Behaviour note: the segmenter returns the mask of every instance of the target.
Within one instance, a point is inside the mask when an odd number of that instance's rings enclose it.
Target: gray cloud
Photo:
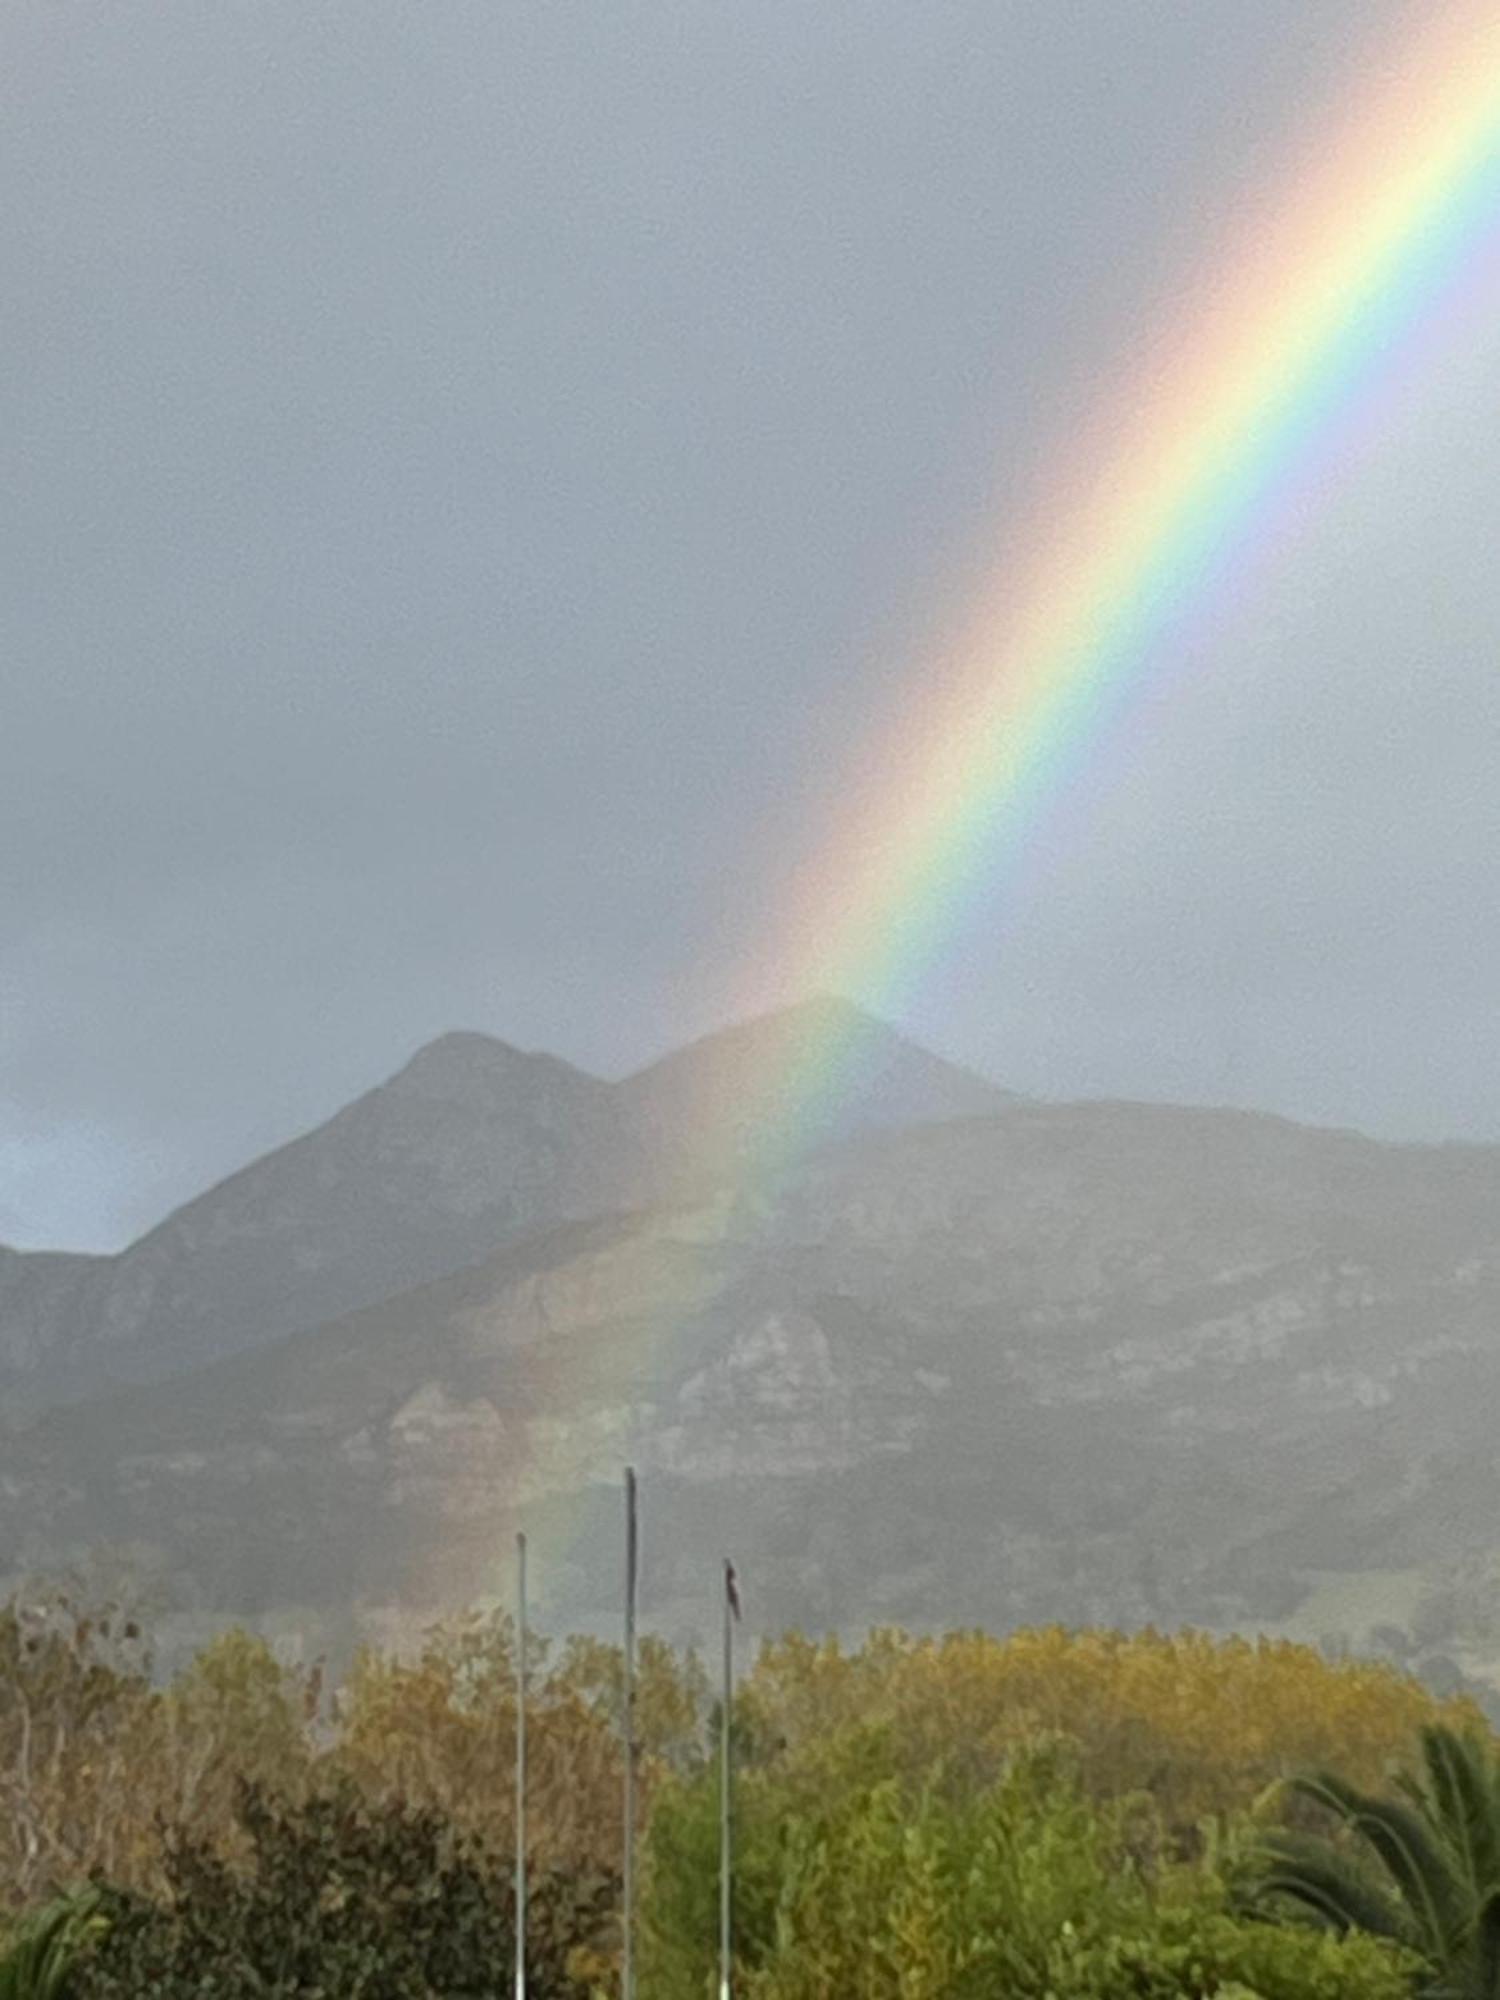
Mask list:
[[[1012,4],[679,6],[268,4],[242,10],[115,2],[23,11],[8,27],[1,405],[4,723],[0,744],[0,1236],[108,1244],[395,1066],[418,1040],[464,1022],[617,1070],[706,1025],[752,934],[775,938],[777,884],[820,827],[871,719],[900,699],[962,553],[1005,544],[1030,485],[1109,373],[1250,209],[1286,142],[1403,9],[1360,1]],[[914,1027],[1022,1087],[1235,1096],[1384,1130],[1500,1132],[1488,995],[1500,970],[1487,881],[1496,856],[1492,453],[1500,347],[1478,309],[1226,616],[1140,696],[964,927],[914,1008]]]

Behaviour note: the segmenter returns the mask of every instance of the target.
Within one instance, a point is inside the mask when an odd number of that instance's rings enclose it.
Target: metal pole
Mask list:
[[[527,1884],[527,1547],[525,1533],[516,1533],[517,1575],[515,1805],[515,1947],[514,2000],[526,2000]]]
[[[723,1566],[723,1676],[720,1726],[720,1903],[719,1918],[720,2000],[731,2000],[732,1922],[732,1807],[731,1722],[733,1679],[733,1625],[735,1589],[733,1565],[726,1557]]]
[[[635,1739],[635,1691],[636,1611],[638,1556],[637,1489],[634,1468],[627,1468],[624,1476],[626,1511],[624,1666],[622,1730],[624,1761],[624,1813],[622,1859],[622,1937],[621,2000],[635,2000],[633,1951],[636,1744]]]

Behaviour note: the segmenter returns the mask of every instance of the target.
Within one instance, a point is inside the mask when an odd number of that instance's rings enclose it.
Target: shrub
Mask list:
[[[508,1984],[515,1944],[511,1869],[453,1831],[439,1813],[391,1804],[370,1806],[349,1789],[289,1806],[247,1787],[239,1799],[239,1817],[250,1855],[244,1867],[190,1835],[171,1840],[167,1855],[168,1894],[159,1901],[119,1892],[104,1899],[109,1928],[80,1965],[76,2000],[127,2000],[149,1992],[159,2000],[255,2000],[319,1994],[354,2000],[448,2000],[496,1993]],[[609,1881],[549,1874],[533,1882],[529,1907],[529,1990],[539,2000],[573,2000],[586,1992],[586,1953],[602,1943],[614,1896]]]

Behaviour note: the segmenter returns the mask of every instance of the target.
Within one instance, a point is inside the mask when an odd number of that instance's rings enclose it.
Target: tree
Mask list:
[[[1267,1833],[1261,1845],[1253,1890],[1257,1902],[1272,1909],[1289,1904],[1340,1933],[1359,1931],[1406,1945],[1418,1954],[1428,1970],[1423,1991],[1432,2000],[1500,2000],[1500,1765],[1489,1742],[1433,1724],[1421,1732],[1421,1773],[1399,1778],[1397,1795],[1373,1795],[1330,1772],[1293,1779],[1289,1791],[1333,1816],[1344,1840],[1292,1828]]]
[[[230,1825],[236,1784],[247,1778],[293,1795],[304,1785],[313,1760],[308,1730],[319,1681],[278,1665],[264,1641],[237,1630],[218,1635],[165,1689],[152,1684],[150,1639],[138,1620],[115,1604],[85,1605],[63,1591],[35,1588],[0,1606],[0,1902],[23,1904],[98,1874],[120,1886],[149,1890],[161,1885],[159,1820],[221,1836]]]
[[[360,1655],[335,1704],[339,1732],[329,1763],[373,1799],[399,1799],[436,1808],[460,1828],[502,1849],[513,1845],[513,1765],[516,1721],[514,1635],[509,1617],[473,1614],[434,1626],[416,1657],[405,1661],[369,1652]],[[534,1857],[567,1869],[618,1868],[621,1857],[619,1805],[623,1779],[619,1724],[624,1670],[620,1649],[577,1637],[554,1650],[534,1637],[529,1651],[529,1842]],[[641,1643],[635,1692],[642,1817],[661,1775],[693,1757],[698,1746],[704,1693],[701,1666],[650,1636]]]
[[[348,1787],[289,1806],[246,1786],[237,1813],[250,1852],[241,1867],[191,1834],[171,1840],[167,1860],[168,1892],[160,1900],[109,1892],[101,1905],[109,1926],[79,1962],[72,2000],[126,2000],[149,1992],[157,2000],[263,2000],[311,1994],[339,1995],[340,2000],[448,2000],[496,1993],[507,1986],[515,1946],[511,1865],[457,1834],[439,1812],[393,1804],[369,1805]],[[529,1900],[529,1991],[539,2000],[583,2000],[615,1899],[611,1880],[552,1871],[535,1875]]]
[[[881,1733],[853,1731],[775,1774],[752,1773],[739,1795],[739,1849],[747,1864],[736,1880],[737,1990],[768,2000],[1138,2000],[1406,2000],[1407,1967],[1399,1951],[1382,1941],[1268,1924],[1235,1912],[1212,1865],[1174,1863],[1150,1802],[1126,1800],[1101,1808],[1084,1795],[1071,1746],[1044,1742],[1018,1755],[1002,1778],[976,1793],[937,1770],[921,1785],[891,1775],[891,1752]],[[652,1822],[643,1912],[642,1989],[662,2000],[699,2000],[710,1987],[714,1946],[713,1781],[706,1773],[667,1789]]]
[[[164,1796],[160,1807],[177,1823],[202,1830],[222,1827],[232,1818],[238,1789],[246,1780],[281,1796],[296,1797],[304,1790],[313,1760],[307,1733],[320,1689],[320,1674],[300,1675],[278,1662],[265,1641],[236,1627],[216,1635],[182,1670],[157,1704],[156,1722]]]
[[[1382,1662],[1322,1660],[1312,1648],[1271,1640],[1217,1639],[1198,1632],[1131,1634],[1057,1627],[1019,1631],[1003,1639],[974,1631],[924,1638],[897,1631],[876,1632],[858,1649],[793,1635],[763,1649],[737,1703],[737,1711],[766,1758],[793,1751],[854,1721],[889,1724],[903,1775],[918,1776],[946,1758],[978,1785],[995,1780],[1019,1746],[1040,1732],[1064,1734],[1078,1743],[1085,1789],[1100,1800],[1147,1789],[1180,1839],[1190,1844],[1202,1819],[1246,1809],[1269,1785],[1300,1770],[1337,1762],[1357,1783],[1377,1783],[1393,1757],[1409,1756],[1425,1723],[1441,1720],[1477,1724],[1482,1720],[1470,1703],[1445,1707],[1415,1681]]]
[[[138,1773],[153,1769],[148,1743],[153,1704],[147,1673],[149,1654],[140,1626],[116,1607],[85,1609],[63,1592],[33,1590],[0,1606],[0,1885],[19,1902],[85,1876],[96,1866],[125,1870],[136,1823],[120,1809]]]

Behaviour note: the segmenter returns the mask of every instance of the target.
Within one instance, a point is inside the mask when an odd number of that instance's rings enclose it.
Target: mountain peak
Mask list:
[[[874,1028],[893,1033],[889,1025],[844,995],[831,990],[814,992],[802,999],[748,1018],[742,1025],[748,1027],[772,1021],[805,1022],[814,1026],[840,1026]]]
[[[726,1133],[745,1140],[797,1117],[800,1080],[809,1070],[834,1069],[839,1079],[828,1110],[806,1139],[815,1145],[892,1127],[994,1113],[1013,1100],[1010,1094],[972,1071],[934,1055],[842,995],[823,993],[705,1035],[626,1079],[619,1089],[648,1127],[696,1152],[700,1144],[719,1145]]]
[[[503,1039],[479,1031],[455,1029],[442,1033],[419,1047],[397,1074],[404,1075],[412,1071],[474,1063],[483,1064],[524,1062],[532,1059],[529,1054]]]
[[[526,1051],[499,1038],[474,1030],[451,1030],[420,1047],[385,1087],[404,1095],[446,1095],[528,1077],[597,1085],[598,1081],[551,1053]]]

